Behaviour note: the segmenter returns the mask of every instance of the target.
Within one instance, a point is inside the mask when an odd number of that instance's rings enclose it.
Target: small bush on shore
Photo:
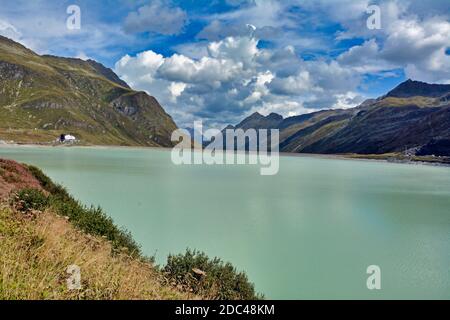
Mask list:
[[[15,200],[17,205],[16,206],[17,209],[22,212],[28,212],[32,210],[37,210],[42,211],[47,208],[49,204],[49,200],[47,196],[43,194],[40,190],[28,188],[19,191]]]
[[[263,299],[263,296],[256,294],[253,284],[249,282],[248,278],[244,272],[239,272],[229,263],[225,263],[219,258],[210,259],[205,253],[188,249],[185,254],[171,255],[168,258],[167,264],[164,268],[163,271],[169,279],[169,281],[173,281],[179,285],[190,289],[195,293],[212,299],[229,300],[256,300]]]

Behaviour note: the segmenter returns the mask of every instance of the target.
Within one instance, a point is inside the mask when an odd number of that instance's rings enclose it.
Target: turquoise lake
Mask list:
[[[101,205],[117,224],[129,230],[147,255],[155,255],[158,263],[164,263],[168,254],[184,252],[186,248],[195,248],[233,263],[238,269],[246,272],[258,291],[273,299],[450,299],[450,168],[428,166],[306,157],[281,157],[279,174],[272,176],[261,176],[258,165],[242,166],[173,165],[168,150],[121,148],[74,148],[0,147],[0,157],[13,159],[38,166],[55,181],[67,187],[70,193],[87,205]],[[366,268],[371,265],[378,265],[381,269],[381,290],[368,290]]]

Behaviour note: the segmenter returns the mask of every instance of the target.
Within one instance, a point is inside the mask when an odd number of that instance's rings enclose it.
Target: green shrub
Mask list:
[[[40,183],[43,188],[52,195],[62,200],[67,200],[71,199],[71,197],[64,187],[60,186],[61,185],[56,184],[38,168],[30,165],[26,166],[32,174]]]
[[[78,228],[89,234],[101,236],[105,237],[112,242],[114,248],[117,249],[127,248],[130,254],[134,256],[140,256],[140,247],[133,239],[130,233],[123,229],[118,228],[110,217],[105,214],[101,208],[90,207],[90,208],[84,206],[75,200],[63,201],[57,198],[53,198],[52,202],[52,206],[58,214],[68,217],[71,222]]]
[[[116,226],[111,218],[105,214],[101,208],[87,207],[78,202],[67,192],[65,188],[52,182],[50,178],[45,175],[40,169],[32,166],[27,166],[31,172],[45,190],[50,193],[48,200],[50,205],[59,215],[67,217],[79,229],[91,235],[102,236],[111,241],[114,248],[120,250],[125,247],[131,255],[137,257],[141,256],[140,246],[135,242],[129,232]]]
[[[211,259],[204,253],[188,249],[185,254],[171,255],[168,257],[167,264],[163,270],[170,282],[174,281],[179,285],[190,288],[195,293],[212,299],[229,300],[258,300],[264,297],[255,293],[254,285],[250,283],[245,273],[239,272],[229,263],[224,263],[218,258]]]
[[[49,204],[49,200],[47,196],[43,194],[40,190],[30,188],[26,188],[19,191],[15,200],[16,206],[20,211],[24,212],[28,212],[32,210],[37,210],[42,211],[47,208]]]

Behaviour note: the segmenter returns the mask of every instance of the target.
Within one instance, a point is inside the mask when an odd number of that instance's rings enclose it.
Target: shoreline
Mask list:
[[[401,158],[398,154],[372,154],[368,155],[360,154],[325,154],[303,153],[299,153],[279,152],[280,157],[289,157],[312,158],[336,160],[347,160],[360,161],[379,162],[400,164],[413,165],[422,165],[444,167],[450,167],[450,156],[447,162],[439,161],[438,158],[434,158],[428,161],[423,157],[418,157],[418,160]],[[3,141],[0,145],[0,150],[3,148],[72,148],[95,149],[111,149],[146,150],[169,151],[173,148],[167,147],[135,146],[105,145],[79,145],[75,144],[71,145],[55,145],[33,144],[7,143]]]
[[[414,160],[396,159],[392,156],[382,155],[384,154],[376,155],[348,154],[323,154],[301,153],[295,153],[281,152],[280,155],[287,157],[305,157],[322,159],[341,160],[363,161],[366,162],[380,162],[393,164],[416,165],[422,165],[444,167],[450,167],[450,162],[448,163],[436,161]]]

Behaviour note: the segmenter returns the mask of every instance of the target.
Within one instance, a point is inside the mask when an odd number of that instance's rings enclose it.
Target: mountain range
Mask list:
[[[430,84],[417,81],[407,80],[380,98],[368,100],[359,106],[349,109],[325,110],[293,117],[285,118],[275,113],[264,116],[258,113],[253,114],[235,126],[230,126],[226,128],[255,129],[280,129],[280,151],[298,153],[335,154],[376,154],[405,153],[422,156],[427,155],[450,156],[450,85]]]
[[[39,55],[16,42],[0,36],[0,139],[20,143],[48,143],[65,133],[74,135],[84,144],[153,146],[172,147],[170,136],[177,127],[171,116],[166,113],[155,98],[144,92],[134,91],[111,70],[92,60],[85,61],[80,59],[58,57],[46,55]]]
[[[95,61],[36,54],[22,45],[0,35],[0,140],[22,143],[52,143],[63,133],[75,135],[83,144],[169,147],[173,145],[170,138],[177,125],[156,99],[144,92],[135,91],[110,69]],[[280,129],[280,151],[295,153],[339,154],[357,154],[368,155],[377,154],[404,153],[421,156],[427,155],[450,156],[450,84],[430,84],[417,81],[407,80],[380,98],[368,100],[355,108],[324,110],[287,118],[275,113],[264,116],[258,113],[254,113],[235,126],[230,125],[224,129],[236,128],[245,129]]]

